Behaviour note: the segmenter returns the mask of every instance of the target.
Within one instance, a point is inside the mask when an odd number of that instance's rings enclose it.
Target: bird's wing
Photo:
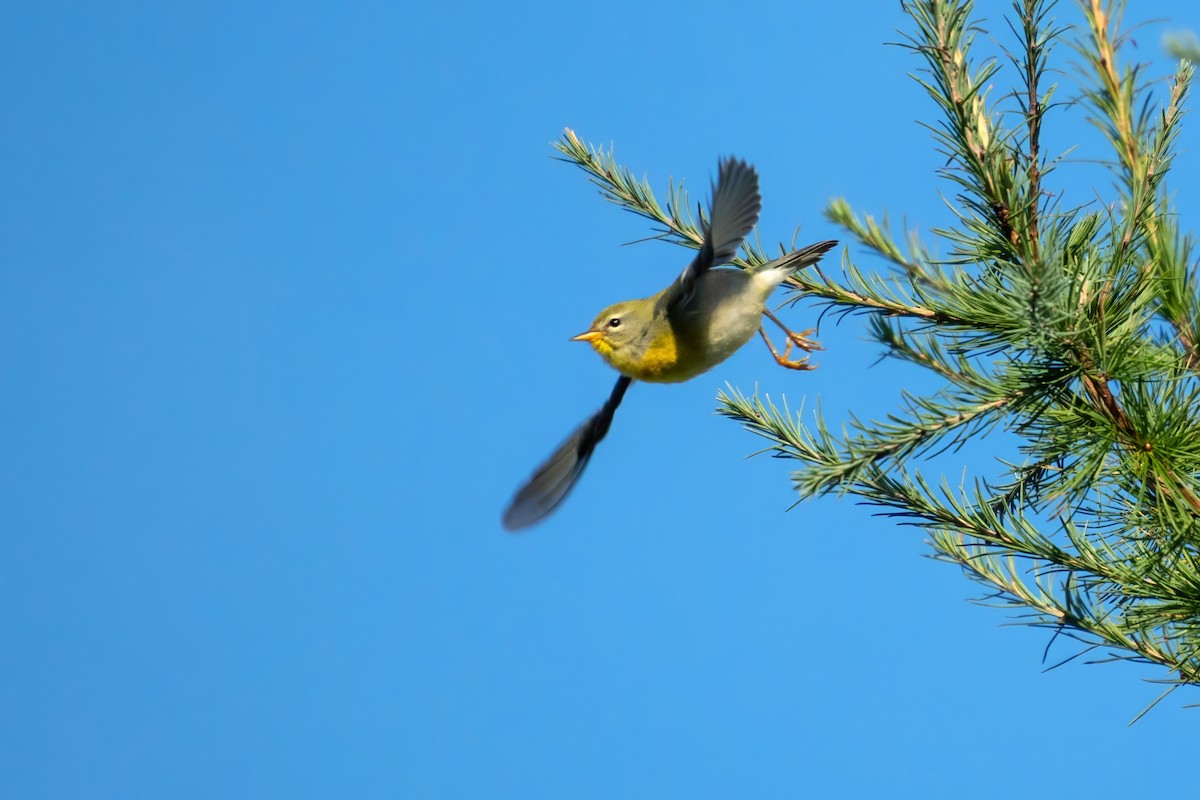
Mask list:
[[[704,240],[695,258],[683,271],[666,295],[669,303],[686,302],[691,295],[697,278],[711,267],[732,261],[744,239],[757,222],[761,207],[757,173],[753,167],[742,160],[727,158],[720,162],[717,182],[713,189],[713,197],[708,223],[704,229]]]
[[[583,473],[595,447],[607,434],[613,417],[632,379],[622,375],[615,384],[609,398],[601,408],[570,435],[564,443],[543,463],[517,492],[503,516],[502,523],[507,530],[515,532],[534,524],[550,514],[565,498]]]

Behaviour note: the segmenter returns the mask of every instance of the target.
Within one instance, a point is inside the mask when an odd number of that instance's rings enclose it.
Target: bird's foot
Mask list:
[[[811,352],[825,349],[822,345],[814,339],[810,339],[809,335],[815,333],[815,329],[808,329],[802,332],[786,331],[789,344],[789,348],[792,344],[806,352]]]
[[[796,359],[789,358],[791,351],[795,346],[807,352],[822,349],[819,343],[809,339],[804,335],[813,331],[809,331],[799,334],[789,331],[784,353],[780,354],[764,331],[760,328],[760,335],[777,363],[785,368],[803,371],[816,369],[816,365],[810,364],[807,357]]]

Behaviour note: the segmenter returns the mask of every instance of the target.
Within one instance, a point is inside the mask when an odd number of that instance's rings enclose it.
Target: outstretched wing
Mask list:
[[[539,521],[551,513],[562,502],[581,476],[596,446],[607,434],[614,414],[632,380],[622,375],[615,384],[610,396],[601,409],[574,431],[567,439],[534,473],[525,485],[518,490],[502,518],[503,527],[512,532],[519,531]]]
[[[741,243],[757,222],[762,207],[756,170],[744,161],[727,157],[720,162],[717,182],[713,189],[713,197],[708,223],[704,231],[704,240],[696,257],[681,273],[676,283],[677,289],[671,293],[671,303],[684,301],[691,296],[696,279],[713,266],[730,262],[736,255]]]

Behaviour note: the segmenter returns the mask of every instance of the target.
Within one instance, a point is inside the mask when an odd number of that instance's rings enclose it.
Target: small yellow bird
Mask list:
[[[632,380],[677,383],[695,377],[727,359],[759,332],[779,364],[796,369],[811,369],[805,359],[787,360],[793,344],[808,352],[819,347],[802,333],[792,333],[764,305],[775,288],[793,271],[814,265],[837,241],[824,241],[798,250],[751,271],[736,269],[710,269],[733,260],[741,243],[756,223],[762,206],[755,169],[743,161],[730,158],[721,160],[702,245],[696,257],[670,286],[651,297],[618,303],[600,312],[589,329],[572,340],[588,342],[621,375],[603,407],[577,429],[517,492],[502,518],[504,528],[515,532],[542,520],[561,503],[582,474],[596,445],[606,436],[614,414]],[[785,331],[788,344],[782,357],[760,328],[764,313]]]

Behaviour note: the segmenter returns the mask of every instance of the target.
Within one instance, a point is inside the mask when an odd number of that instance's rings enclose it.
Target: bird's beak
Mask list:
[[[604,333],[602,331],[590,330],[570,338],[570,341],[592,342],[603,337]]]

